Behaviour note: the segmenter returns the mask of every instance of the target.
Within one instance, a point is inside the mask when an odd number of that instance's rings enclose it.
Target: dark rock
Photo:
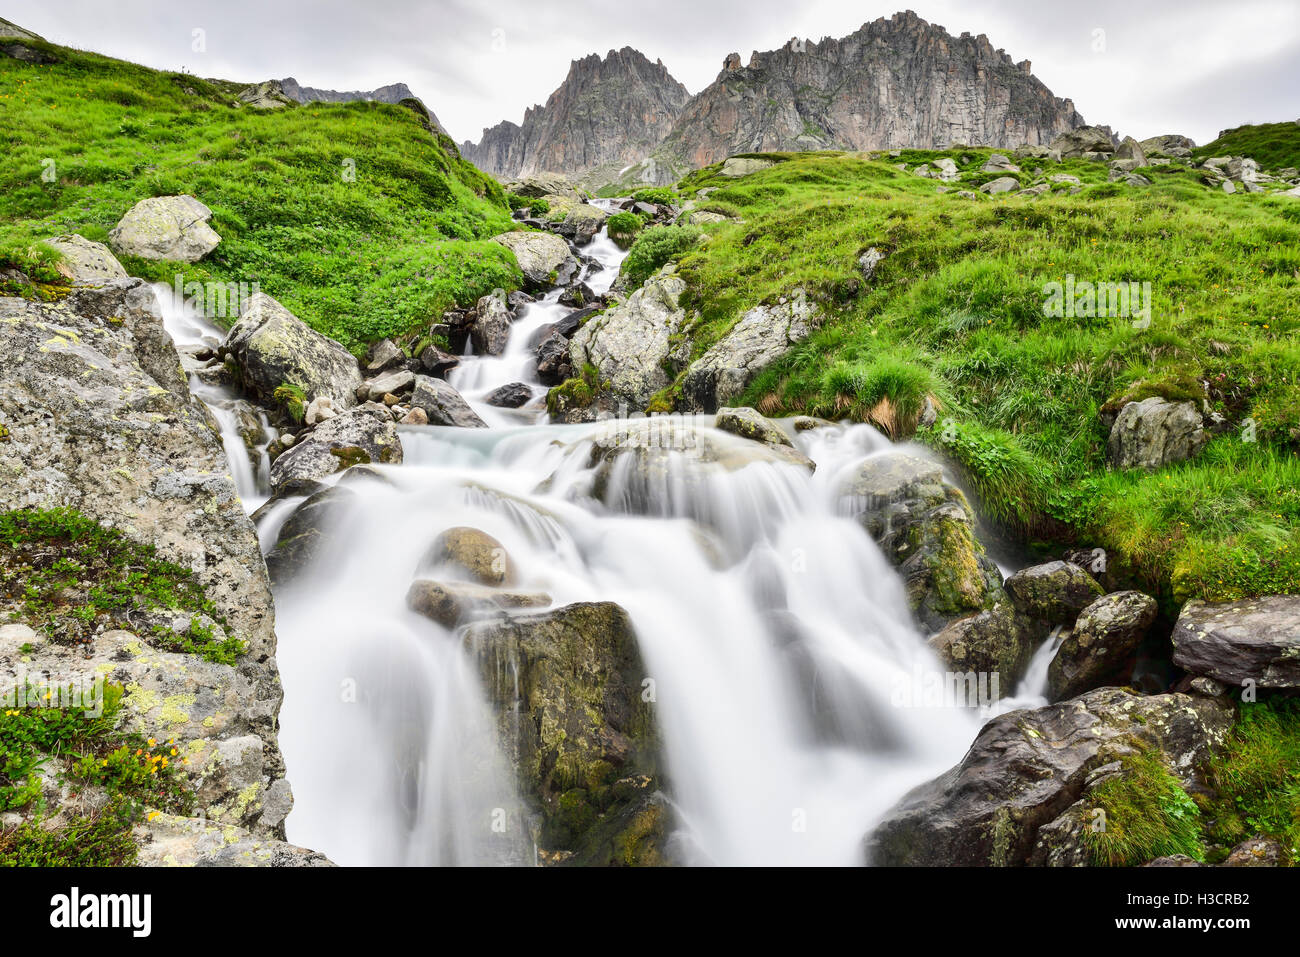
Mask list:
[[[357,494],[349,489],[336,486],[322,488],[310,495],[282,525],[275,544],[266,555],[266,564],[273,583],[277,586],[283,585],[315,563],[331,540],[335,528],[341,516],[355,500]]]
[[[930,646],[949,667],[958,672],[987,676],[987,686],[991,697],[997,698],[1012,694],[1023,677],[1035,649],[1046,637],[1046,628],[1019,612],[1008,602],[1000,602],[990,610],[951,623],[929,639]],[[991,702],[969,702],[983,704]]]
[[[1050,664],[1048,675],[1049,699],[1058,702],[1120,678],[1123,665],[1134,654],[1157,617],[1156,600],[1138,591],[1124,591],[1107,595],[1091,603],[1081,611],[1069,635],[1064,640]]]
[[[1239,689],[1247,680],[1262,688],[1300,688],[1300,595],[1279,595],[1212,604],[1193,599],[1183,607],[1173,632],[1174,664],[1193,674],[1207,676]]]
[[[471,428],[485,428],[486,424],[473,410],[456,389],[444,381],[424,376],[416,376],[414,391],[410,398],[410,406],[422,409],[426,414],[431,425],[453,426]]]
[[[1004,586],[1018,610],[1031,617],[1055,625],[1071,625],[1082,610],[1104,594],[1101,587],[1086,570],[1070,563],[1056,561],[1019,570],[1007,579]]]
[[[573,375],[573,371],[568,340],[556,331],[536,348],[537,374],[540,381],[547,386],[558,386]]]
[[[524,383],[516,382],[504,385],[490,393],[484,400],[487,404],[497,407],[514,409],[526,405],[532,398],[532,388]]]

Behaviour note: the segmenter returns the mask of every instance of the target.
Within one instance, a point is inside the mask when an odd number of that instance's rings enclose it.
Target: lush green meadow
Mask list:
[[[36,43],[59,61],[40,66],[0,56],[0,137],[7,161],[0,166],[0,268],[7,265],[50,280],[50,256],[39,241],[70,231],[100,242],[134,202],[150,196],[189,193],[214,210],[213,226],[224,241],[206,260],[183,269],[185,280],[255,283],[313,326],[358,350],[374,339],[426,326],[453,304],[466,303],[498,286],[515,288],[520,278],[512,256],[487,238],[512,227],[501,186],[461,159],[449,139],[426,130],[416,113],[401,106],[367,103],[293,105],[277,110],[257,110],[236,101],[241,85],[157,71],[96,55]],[[134,274],[172,283],[177,266],[127,258],[123,264]]]
[[[720,176],[717,166],[696,172],[678,184],[684,198],[713,186],[699,207],[739,218],[707,229],[707,239],[679,258],[690,307],[699,317],[691,334],[696,356],[719,338],[747,308],[800,290],[824,306],[826,320],[819,332],[756,380],[744,400],[771,415],[801,413],[876,423],[899,439],[913,433],[928,399],[939,407],[939,422],[917,434],[956,463],[988,514],[1022,542],[1072,542],[1108,548],[1133,576],[1171,603],[1193,596],[1221,599],[1300,588],[1300,200],[1271,194],[1227,194],[1203,181],[1203,173],[1177,163],[1142,171],[1155,181],[1147,188],[1108,183],[1104,164],[1024,159],[1017,178],[1027,186],[1035,170],[1078,177],[1083,188],[1057,182],[1049,195],[964,198],[955,194],[1001,174],[979,172],[990,150],[968,149],[873,158],[862,154],[777,154],[777,165],[735,180]],[[1151,395],[1203,400],[1226,421],[1198,459],[1153,473],[1112,471],[1106,463],[1104,410]],[[1078,281],[1150,283],[1150,323],[1138,316],[1054,318],[1044,314],[1048,284]],[[898,170],[947,155],[969,176],[940,194],[935,181]],[[863,278],[858,258],[872,246],[885,254],[870,280]]]

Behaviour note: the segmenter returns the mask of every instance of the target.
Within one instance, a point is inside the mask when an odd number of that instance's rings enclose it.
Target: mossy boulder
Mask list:
[[[304,435],[300,434],[291,447],[276,458],[271,469],[270,481],[273,492],[278,492],[292,482],[307,480],[319,481],[353,466],[375,464],[400,464],[403,460],[403,449],[392,415],[385,406],[375,403],[367,403],[320,422]]]
[[[1048,683],[1050,700],[1059,701],[1119,679],[1126,660],[1134,654],[1156,619],[1157,605],[1155,599],[1137,591],[1122,591],[1099,598],[1081,611],[1070,634],[1065,638],[1049,666]]]
[[[974,534],[974,515],[963,493],[944,479],[941,466],[904,453],[892,451],[868,458],[858,469],[842,481],[837,492],[843,506],[875,540],[904,577],[910,605],[919,624],[933,635],[955,620],[992,608],[1002,596],[1001,574]]]
[[[739,408],[722,408],[718,410],[714,426],[721,430],[768,445],[793,447],[793,443],[783,430],[752,408],[743,407]]]
[[[959,673],[975,672],[980,675],[996,676],[997,698],[1010,695],[1024,676],[1035,647],[1046,637],[1046,629],[1018,611],[1008,602],[1000,602],[987,611],[953,622],[929,639],[930,646],[950,668]],[[993,688],[991,676],[988,687]]]
[[[464,645],[477,664],[488,698],[496,710],[503,751],[515,766],[523,796],[541,812],[539,844],[548,853],[583,857],[608,841],[608,826],[641,799],[656,777],[657,741],[650,705],[641,698],[645,671],[628,614],[616,603],[576,603],[552,611],[471,624],[463,632]],[[646,777],[646,787],[631,789],[625,781]],[[627,827],[614,826],[616,834]]]
[[[1017,609],[1030,617],[1054,625],[1072,626],[1080,612],[1105,593],[1100,585],[1082,566],[1064,561],[1055,561],[1019,570],[1007,579],[1005,587]]]
[[[115,252],[145,259],[187,262],[197,262],[217,247],[222,238],[208,225],[213,211],[192,196],[178,195],[146,198],[136,203],[109,232],[109,243]]]

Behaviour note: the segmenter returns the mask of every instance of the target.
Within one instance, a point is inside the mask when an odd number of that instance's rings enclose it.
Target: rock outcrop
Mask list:
[[[493,241],[509,249],[514,255],[529,288],[538,290],[569,283],[578,274],[578,263],[573,257],[567,242],[562,238],[549,232],[533,231],[515,231],[492,237]]]
[[[5,374],[0,379],[0,418],[7,439],[0,443],[0,510],[67,507],[136,543],[156,547],[158,557],[190,571],[222,622],[202,626],[242,641],[247,650],[230,664],[175,649],[141,618],[139,632],[88,629],[77,644],[55,634],[0,647],[0,679],[12,678],[21,651],[24,671],[97,676],[124,688],[124,727],[163,741],[173,739],[188,758],[184,774],[211,822],[263,840],[279,837],[292,801],[276,739],[281,690],[276,666],[272,595],[255,532],[239,501],[222,445],[201,404],[192,398],[151,288],[135,279],[74,288],[64,299],[47,303],[0,298],[0,351],[5,357]],[[198,619],[178,613],[171,629],[184,634]],[[142,822],[141,840],[148,840],[149,826]]]
[[[1203,426],[1203,417],[1194,403],[1187,401],[1174,402],[1157,396],[1137,402],[1126,403],[1120,410],[1111,429],[1107,447],[1108,460],[1116,469],[1141,468],[1152,470],[1196,456],[1208,441]]]
[[[1138,591],[1124,591],[1107,595],[1091,603],[1080,612],[1070,633],[1062,642],[1050,664],[1048,674],[1049,701],[1061,701],[1118,679],[1125,661],[1134,653],[1154,622],[1157,614],[1157,602],[1152,598]]]
[[[1017,64],[982,35],[956,37],[908,12],[870,22],[845,38],[816,41],[792,40],[779,50],[755,54],[745,66],[732,54],[713,83],[690,101],[659,151],[697,167],[718,162],[733,154],[764,151],[828,149],[870,150],[894,147],[935,148],[957,143],[1010,147],[1024,143],[1041,144],[1084,123],[1070,100],[1057,99],[1030,71],[1028,60]]]
[[[272,491],[277,492],[294,482],[319,481],[355,465],[376,464],[400,464],[403,459],[403,450],[392,415],[386,407],[378,403],[370,402],[318,423],[304,435],[300,435],[291,447],[277,457],[272,465],[270,479]]]

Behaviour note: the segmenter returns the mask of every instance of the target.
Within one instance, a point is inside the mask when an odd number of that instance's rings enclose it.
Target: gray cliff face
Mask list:
[[[568,77],[544,104],[527,110],[522,126],[507,121],[484,131],[480,144],[463,143],[462,154],[481,169],[495,175],[513,177],[554,170],[577,174],[605,164],[627,165],[645,156],[663,140],[691,96],[685,87],[670,75],[661,62],[652,62],[636,50],[625,48],[601,56],[594,54],[572,63]]]
[[[688,104],[660,151],[698,168],[737,153],[785,150],[845,149],[860,150],[899,147],[934,148],[956,143],[1013,147],[1022,144],[1045,144],[1058,134],[1084,125],[1070,100],[1059,99],[1031,74],[1029,61],[1015,63],[983,35],[954,37],[909,11],[869,23],[848,37],[811,42],[792,40],[779,50],[755,54],[744,67],[736,54],[729,55],[718,78]]]

